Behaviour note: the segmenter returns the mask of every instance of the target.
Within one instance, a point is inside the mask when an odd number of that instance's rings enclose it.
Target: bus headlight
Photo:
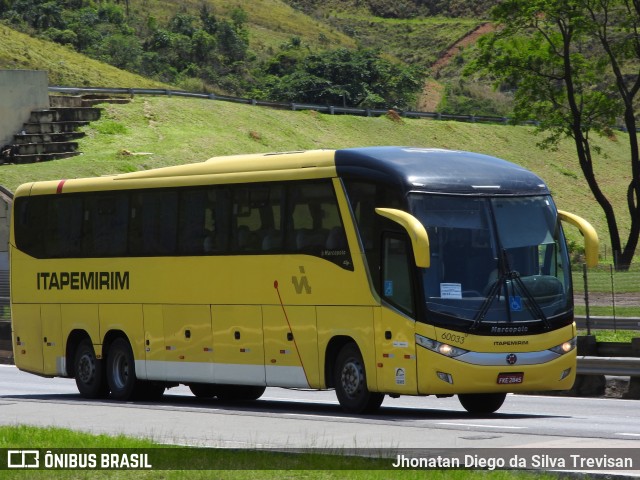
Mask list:
[[[416,334],[416,340],[417,344],[427,349],[448,357],[456,357],[468,352],[467,350],[452,346],[448,344],[442,343],[432,339]]]
[[[573,337],[572,339],[554,347],[550,348],[549,350],[557,354],[562,355],[570,352],[576,348],[577,342],[577,337]]]

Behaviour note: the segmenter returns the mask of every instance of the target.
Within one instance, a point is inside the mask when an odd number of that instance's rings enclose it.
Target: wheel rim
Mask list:
[[[85,384],[89,384],[95,377],[96,366],[93,358],[90,354],[86,353],[80,357],[77,368],[78,377],[81,382]]]
[[[126,357],[122,352],[117,352],[113,360],[113,372],[112,377],[114,385],[117,389],[122,389],[126,386],[129,375],[129,363]]]
[[[355,360],[350,360],[344,364],[341,377],[341,383],[344,391],[348,396],[353,397],[357,394],[361,387],[364,379],[360,365]]]

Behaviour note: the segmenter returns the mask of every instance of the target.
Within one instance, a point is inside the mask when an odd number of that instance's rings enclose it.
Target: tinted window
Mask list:
[[[20,197],[15,202],[15,236],[18,248],[37,258],[187,255],[289,253],[303,253],[321,257],[349,270],[353,268],[336,198],[330,181],[250,184],[246,185],[108,192]]]
[[[347,269],[353,268],[345,234],[337,202],[332,185],[328,182],[316,182],[318,183],[296,184],[290,188],[290,219],[287,231],[287,245],[293,251],[322,257]]]
[[[160,190],[156,191],[145,191],[132,193],[131,204],[129,234],[129,254],[134,255],[166,255],[175,254],[177,245],[177,227],[178,195],[177,191],[169,191]]]
[[[46,203],[46,208],[47,214],[45,231],[44,235],[47,240],[44,244],[46,257],[58,258],[82,256],[84,249],[83,233],[84,215],[84,205],[83,198],[78,196],[69,196],[52,199]]]
[[[232,244],[231,251],[235,253],[284,252],[282,229],[284,218],[283,210],[286,204],[284,195],[285,190],[282,184],[256,184],[245,186],[238,186],[233,189],[232,214]]]

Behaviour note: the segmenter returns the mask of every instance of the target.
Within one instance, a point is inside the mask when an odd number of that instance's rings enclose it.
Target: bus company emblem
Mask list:
[[[311,294],[311,287],[305,274],[304,266],[299,266],[299,270],[302,275],[301,277],[292,276],[292,283],[294,287],[297,294],[302,294],[303,292],[307,294]]]
[[[512,365],[514,365],[517,361],[517,357],[515,354],[511,353],[506,356],[506,360],[507,364]]]

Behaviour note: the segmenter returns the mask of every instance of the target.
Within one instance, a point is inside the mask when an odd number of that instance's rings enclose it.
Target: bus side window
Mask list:
[[[17,248],[34,257],[39,258],[44,258],[45,243],[44,240],[45,230],[41,227],[47,223],[45,222],[47,210],[46,197],[20,197],[15,200],[14,210],[15,240]]]
[[[85,202],[85,232],[89,233],[85,237],[85,257],[102,257],[121,256],[125,254],[127,249],[129,209],[128,192],[114,192],[116,193],[100,194],[88,197]]]
[[[284,241],[283,234],[284,210],[286,203],[284,194],[285,190],[283,186],[279,184],[270,184],[268,194],[268,199],[264,201],[260,207],[261,227],[259,234],[260,247],[262,251],[269,252],[282,252]]]
[[[129,254],[134,255],[145,255],[154,256],[175,254],[177,238],[178,195],[176,191],[142,191],[133,194],[131,200],[130,224],[129,231]]]
[[[331,228],[335,222],[330,212],[330,204],[335,203],[331,184],[324,182],[311,182],[292,187],[290,191],[291,207],[290,232],[288,237],[292,243],[291,247],[293,251],[319,255],[327,240]]]
[[[414,310],[413,288],[411,277],[411,262],[410,247],[406,238],[397,234],[385,233],[383,237],[382,280],[382,294],[385,300],[411,316],[414,316],[415,308]]]
[[[46,221],[46,231],[45,235],[48,240],[45,244],[46,257],[51,258],[78,257],[83,256],[83,233],[82,229],[83,221],[83,197],[76,195],[68,196],[54,197],[48,203],[48,209]]]
[[[203,189],[190,190],[181,191],[180,200],[179,217],[178,240],[178,250],[180,254],[203,254],[206,234],[205,223],[205,212],[208,202],[207,190]]]
[[[231,222],[232,226],[231,233],[231,250],[240,253],[282,252],[283,246],[282,225],[284,218],[282,210],[285,206],[284,193],[284,187],[280,184],[269,183],[244,186],[238,186],[234,189],[233,194]]]

